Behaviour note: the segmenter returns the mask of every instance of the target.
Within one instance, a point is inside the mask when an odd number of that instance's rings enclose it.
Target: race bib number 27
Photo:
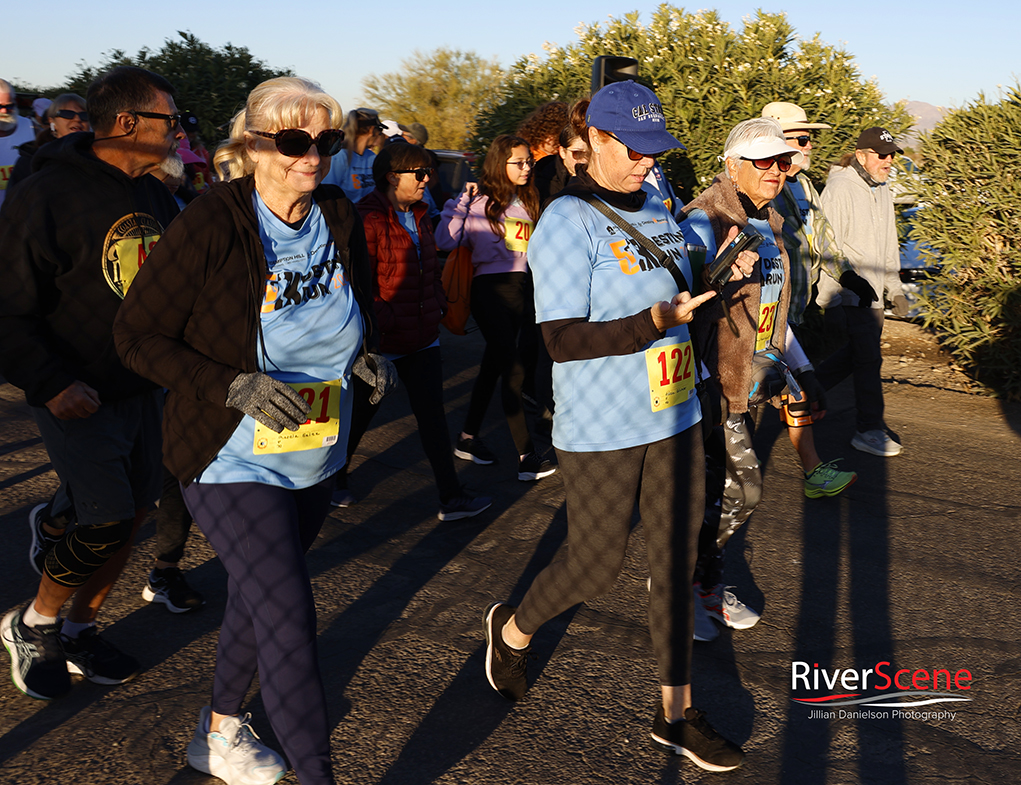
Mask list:
[[[335,445],[339,436],[339,418],[342,383],[340,379],[325,382],[290,384],[302,396],[311,407],[310,418],[296,431],[284,430],[278,434],[260,423],[256,423],[253,448],[253,455],[263,455],[317,449]]]

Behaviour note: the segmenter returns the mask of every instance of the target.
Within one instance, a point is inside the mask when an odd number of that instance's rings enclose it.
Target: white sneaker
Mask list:
[[[706,612],[697,587],[694,590],[693,614],[694,612],[694,625],[693,640],[701,642],[710,642],[718,637],[719,632],[708,616]],[[647,579],[647,588],[651,593],[651,577]]]
[[[223,719],[217,732],[208,732],[211,709],[208,705],[200,711],[200,720],[194,736],[187,749],[188,764],[193,768],[216,777],[232,785],[271,785],[284,777],[287,771],[283,758],[277,753],[260,743],[259,739],[248,723],[251,715],[247,714],[242,717],[234,716]]]
[[[700,585],[696,583],[696,597],[700,599],[706,614],[733,629],[746,629],[754,626],[760,620],[760,615],[739,601],[723,584],[719,584],[708,592],[703,591]]]
[[[693,640],[701,642],[710,642],[718,637],[719,631],[713,623],[706,610],[698,588],[695,588],[694,593],[693,614],[694,612],[694,629]]]
[[[855,449],[881,457],[890,457],[898,455],[902,450],[902,446],[891,438],[884,430],[876,429],[865,432],[856,432],[851,442],[851,446]]]

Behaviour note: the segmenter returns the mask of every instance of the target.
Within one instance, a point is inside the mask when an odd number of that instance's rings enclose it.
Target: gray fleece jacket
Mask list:
[[[895,215],[890,186],[885,184],[871,188],[853,167],[834,168],[828,176],[826,187],[821,196],[822,207],[833,229],[836,241],[855,271],[866,280],[880,297],[879,301],[872,303],[872,308],[883,308],[882,293],[885,290],[890,301],[904,293],[899,276],[900,262]],[[821,308],[830,308],[838,305],[857,306],[859,298],[827,276],[820,276],[817,302]]]

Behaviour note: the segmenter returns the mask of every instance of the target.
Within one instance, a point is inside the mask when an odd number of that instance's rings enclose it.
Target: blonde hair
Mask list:
[[[344,116],[340,104],[313,81],[298,77],[279,77],[265,81],[252,90],[243,109],[236,114],[230,123],[230,137],[219,146],[213,158],[215,169],[224,180],[232,180],[251,174],[254,170],[254,164],[248,155],[245,131],[273,131],[303,126],[320,109],[325,110],[331,128],[340,129]]]

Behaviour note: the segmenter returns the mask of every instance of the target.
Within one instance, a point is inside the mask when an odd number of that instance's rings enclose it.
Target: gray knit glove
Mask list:
[[[369,386],[374,388],[369,400],[372,405],[379,403],[384,397],[394,391],[398,385],[398,374],[393,363],[381,355],[367,352],[359,355],[352,369],[353,373]]]
[[[226,401],[227,406],[241,411],[278,434],[285,428],[295,432],[306,422],[311,408],[302,396],[290,386],[263,373],[240,373],[230,385]]]
[[[893,310],[896,316],[903,319],[908,317],[911,307],[905,296],[901,295],[896,295],[893,300]]]

